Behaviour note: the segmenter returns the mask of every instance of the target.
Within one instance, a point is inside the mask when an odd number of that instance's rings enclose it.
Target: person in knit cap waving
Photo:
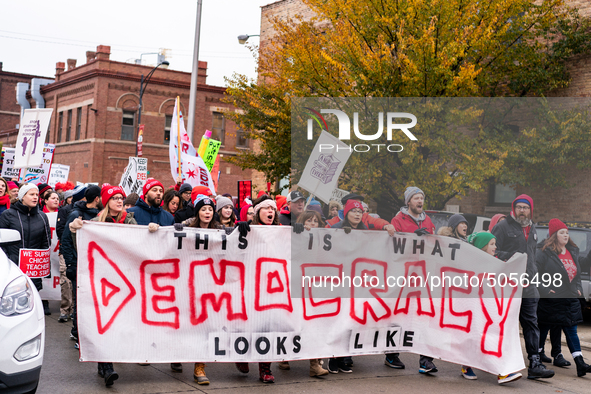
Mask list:
[[[570,237],[567,226],[558,219],[554,218],[549,221],[549,237],[544,241],[544,245],[535,258],[540,278],[548,277],[552,279],[548,286],[543,285],[539,287],[540,297],[537,311],[540,331],[539,347],[543,349],[548,332],[552,326],[560,327],[564,333],[568,347],[576,364],[577,376],[581,377],[591,370],[591,366],[585,363],[582,354],[580,342],[577,332],[577,325],[583,322],[581,306],[579,299],[583,293],[581,281],[581,269],[579,263],[579,249]],[[563,357],[559,349],[552,349],[552,354],[556,354],[555,361]]]
[[[509,260],[515,253],[525,253],[527,257],[526,273],[529,280],[535,280],[538,273],[536,263],[537,233],[532,221],[534,206],[533,201],[529,195],[521,194],[512,203],[512,211],[506,219],[498,223],[492,230],[492,234],[496,237],[497,257],[505,261]],[[540,335],[537,314],[539,295],[538,289],[535,285],[531,284],[523,288],[519,320],[523,330],[523,334],[530,363],[528,370],[528,379],[549,378],[554,377],[554,371],[547,369],[541,361],[538,348]]]

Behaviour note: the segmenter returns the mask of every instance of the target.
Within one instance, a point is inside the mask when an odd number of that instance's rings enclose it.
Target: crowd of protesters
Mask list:
[[[71,337],[78,349],[76,290],[78,257],[76,247],[76,232],[88,221],[146,226],[148,232],[156,232],[161,226],[174,226],[178,232],[185,226],[197,228],[223,230],[228,234],[237,231],[245,237],[250,229],[250,225],[289,226],[298,234],[316,228],[387,231],[391,237],[397,232],[412,233],[421,236],[435,233],[435,226],[425,211],[425,193],[418,187],[408,187],[404,194],[405,205],[389,222],[370,212],[363,195],[352,193],[323,207],[321,203],[296,191],[274,198],[261,190],[256,199],[248,198],[241,202],[238,210],[231,194],[214,195],[207,187],[178,182],[167,189],[157,179],[148,179],[141,193],[127,195],[121,187],[105,184],[101,187],[94,185],[57,184],[55,189],[46,184],[19,184],[0,178],[0,228],[16,229],[21,235],[21,243],[3,247],[4,252],[13,262],[18,262],[20,249],[48,249],[51,244],[50,224],[46,214],[57,212],[56,233],[59,240],[61,300],[59,322],[72,321]],[[488,230],[468,235],[468,221],[460,214],[451,215],[446,226],[439,229],[438,235],[453,237],[505,262],[516,253],[527,254],[527,273],[531,278],[537,273],[559,274],[566,285],[539,289],[535,286],[524,287],[519,318],[529,360],[528,379],[551,378],[555,373],[543,365],[552,361],[545,353],[544,346],[549,331],[551,338],[553,365],[562,367],[570,365],[561,352],[560,337],[563,331],[579,377],[591,371],[591,367],[584,362],[576,326],[583,321],[580,299],[582,294],[579,250],[568,234],[568,227],[557,218],[550,220],[548,239],[539,241],[533,222],[533,201],[528,195],[522,195],[513,200],[510,213],[493,216]],[[353,372],[353,359],[349,357],[329,358],[326,370],[322,359],[310,360],[310,377]],[[112,363],[98,363],[98,373],[110,387],[119,376]],[[260,380],[265,383],[275,382],[270,363],[261,361],[258,366]],[[420,355],[419,372],[425,374],[438,372],[432,357]],[[200,385],[209,384],[204,363],[196,362],[193,367],[195,381]],[[384,364],[396,369],[405,369],[398,353],[386,353]],[[497,377],[498,384],[504,384],[518,379],[523,376],[517,372]],[[473,380],[478,377],[470,366],[463,365],[460,372],[466,379]],[[236,362],[236,368],[242,373],[249,373],[249,364]],[[170,363],[172,372],[182,372],[182,363]],[[290,370],[290,363],[286,361],[278,363],[278,369]],[[42,288],[42,279],[32,279],[38,290]],[[45,313],[50,314],[48,304],[44,302]]]

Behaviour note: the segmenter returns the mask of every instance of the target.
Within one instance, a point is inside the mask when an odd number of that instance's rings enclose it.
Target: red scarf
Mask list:
[[[6,195],[0,197],[0,206],[5,205],[6,205],[6,209],[9,209],[10,207],[10,197],[8,194],[4,194]]]
[[[108,221],[110,222],[124,224],[125,219],[127,215],[127,212],[123,210],[121,218],[119,221],[115,222],[116,217],[111,217],[111,220]]]
[[[46,213],[51,213],[45,204],[43,207],[43,212]],[[58,210],[54,211],[54,212],[58,212],[56,211]]]

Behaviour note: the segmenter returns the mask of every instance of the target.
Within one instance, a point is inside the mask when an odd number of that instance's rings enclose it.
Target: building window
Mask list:
[[[165,115],[164,137],[164,144],[169,145],[170,141],[170,134],[172,118],[172,115]]]
[[[121,136],[121,140],[134,141],[135,117],[135,112],[129,111],[123,111],[122,125]]]
[[[81,131],[82,111],[82,107],[79,107],[77,110],[77,114],[76,131],[75,140],[79,140],[80,139]]]
[[[72,109],[68,110],[67,121],[66,138],[66,142],[69,141],[70,141],[71,134],[72,120]]]
[[[493,205],[510,205],[516,196],[516,190],[511,186],[507,185],[507,186],[500,184],[492,185],[490,193],[490,203]]]
[[[224,145],[225,129],[225,119],[222,113],[218,112],[213,112],[213,117],[212,134],[211,139],[215,140],[220,141],[222,145]]]
[[[248,148],[248,140],[245,135],[245,132],[242,130],[238,129],[236,132],[237,139],[236,142],[236,147],[247,148]]]
[[[58,121],[58,125],[57,142],[59,143],[61,142],[63,125],[63,112],[60,112],[59,115]]]

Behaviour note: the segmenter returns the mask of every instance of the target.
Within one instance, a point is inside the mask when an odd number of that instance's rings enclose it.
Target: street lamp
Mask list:
[[[138,152],[137,137],[138,139],[139,130],[141,122],[142,104],[142,98],[147,86],[148,85],[153,74],[160,65],[169,66],[170,63],[168,61],[164,60],[152,69],[145,79],[143,73],[141,76],[140,90],[139,99],[139,105],[138,122],[137,131],[135,137],[135,146],[136,144],[135,152],[135,156],[137,157]]]
[[[238,38],[239,44],[245,44],[250,37],[254,37],[259,36],[260,38],[260,35],[251,35],[245,34],[243,35],[239,35]]]

